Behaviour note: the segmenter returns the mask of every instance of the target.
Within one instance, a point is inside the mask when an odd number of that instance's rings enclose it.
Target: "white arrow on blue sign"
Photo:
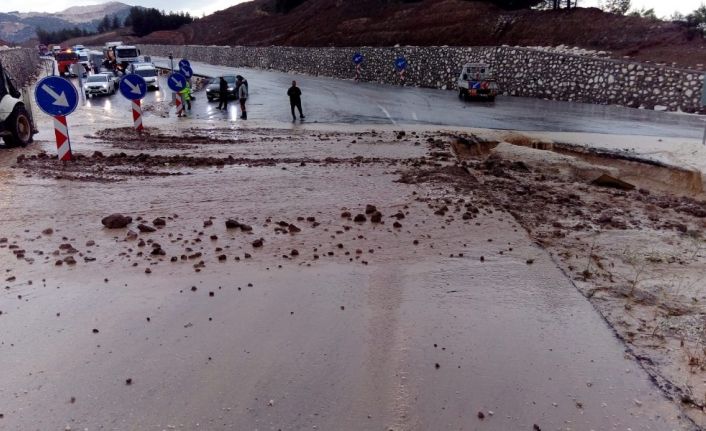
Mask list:
[[[121,94],[126,98],[130,100],[138,100],[144,98],[147,92],[147,85],[145,79],[136,74],[128,74],[121,79],[119,87]]]
[[[47,114],[53,116],[65,116],[70,114],[74,111],[78,104],[79,99],[77,90],[70,81],[64,78],[54,76],[50,76],[44,78],[37,83],[35,90],[35,98],[40,109]]]
[[[183,59],[179,61],[178,65],[180,69],[184,67],[191,67],[190,63],[187,59]]]
[[[402,70],[406,69],[407,65],[407,61],[404,57],[400,57],[395,60],[395,65],[398,70]]]
[[[364,59],[364,56],[360,53],[355,53],[353,57],[353,60],[354,64],[358,65],[362,63]]]
[[[187,79],[181,72],[175,72],[168,76],[168,85],[171,90],[178,93],[186,87],[187,83]]]
[[[180,72],[188,79],[192,78],[193,76],[193,71],[191,67],[189,66],[181,66],[180,64]]]

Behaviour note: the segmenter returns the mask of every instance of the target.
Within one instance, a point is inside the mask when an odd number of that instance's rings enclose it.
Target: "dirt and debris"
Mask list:
[[[604,158],[595,151],[569,151],[572,146],[550,143],[537,143],[515,137],[507,142],[489,141],[473,135],[464,135],[447,143],[457,155],[458,163],[446,164],[433,157],[409,163],[409,168],[400,171],[401,181],[407,183],[439,183],[452,185],[460,197],[472,197],[460,207],[478,212],[492,211],[511,214],[538,244],[551,253],[556,262],[611,326],[631,354],[670,398],[681,404],[692,420],[703,421],[706,404],[706,390],[702,383],[706,375],[706,293],[703,282],[706,278],[706,196],[699,173],[619,154],[609,154]],[[440,216],[447,214],[448,200],[441,199],[436,214]],[[475,214],[469,210],[462,218],[471,221]],[[535,259],[527,259],[527,264],[533,264]]]

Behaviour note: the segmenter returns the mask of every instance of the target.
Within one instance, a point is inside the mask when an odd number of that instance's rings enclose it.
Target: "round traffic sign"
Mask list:
[[[402,70],[406,69],[408,64],[406,59],[403,57],[398,57],[395,61],[395,66],[398,70]]]
[[[185,66],[180,65],[180,71],[187,79],[191,79],[191,78],[193,75],[193,71],[191,67],[189,66],[183,65]]]
[[[364,56],[360,53],[355,53],[353,56],[353,63],[357,65],[361,64],[364,60]]]
[[[64,78],[53,76],[48,76],[39,81],[35,88],[35,97],[37,104],[42,111],[51,116],[65,116],[70,114],[74,111],[78,104],[79,99],[77,90],[71,82]]]
[[[129,100],[138,100],[144,98],[147,93],[147,84],[143,77],[136,74],[129,74],[122,77],[120,82],[119,89],[122,95]]]
[[[190,63],[187,59],[183,59],[179,61],[178,65],[180,69],[183,67],[191,67]]]
[[[168,85],[171,90],[178,93],[186,87],[187,83],[187,79],[181,72],[175,72],[168,76]]]

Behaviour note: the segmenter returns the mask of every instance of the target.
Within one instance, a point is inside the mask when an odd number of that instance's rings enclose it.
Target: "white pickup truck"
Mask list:
[[[491,67],[487,64],[483,63],[466,63],[463,67],[457,83],[459,90],[459,98],[466,100],[473,98],[483,98],[493,102],[498,93],[498,86]]]

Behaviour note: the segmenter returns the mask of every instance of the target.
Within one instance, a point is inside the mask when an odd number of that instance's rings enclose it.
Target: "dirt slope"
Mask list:
[[[274,0],[254,0],[215,13],[175,31],[156,32],[141,39],[144,43],[175,44],[205,44],[262,46],[277,45],[308,46],[350,46],[441,45],[464,46],[491,45],[555,46],[561,44],[597,50],[611,51],[614,57],[628,56],[637,59],[691,66],[706,64],[706,42],[679,24],[608,14],[594,8],[565,11],[506,11],[481,1],[447,0],[426,0],[415,3],[385,2],[378,0],[309,0],[287,14],[275,12]],[[83,43],[103,42],[104,37],[95,37]]]

